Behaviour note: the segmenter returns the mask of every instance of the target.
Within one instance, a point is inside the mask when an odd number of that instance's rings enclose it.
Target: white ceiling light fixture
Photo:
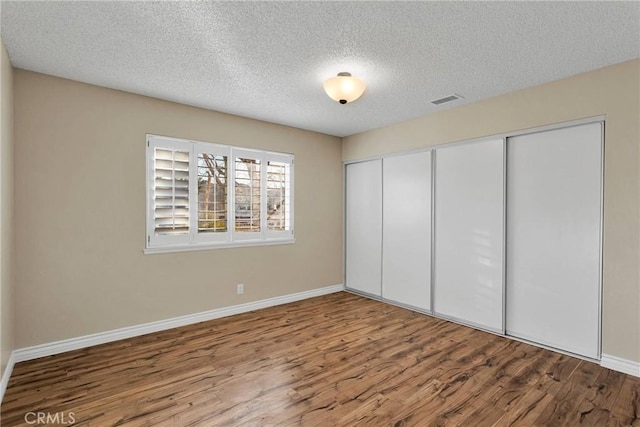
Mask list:
[[[325,91],[329,97],[341,104],[345,104],[357,100],[364,92],[366,87],[365,83],[361,80],[352,76],[350,72],[339,72],[336,77],[333,77],[326,80],[323,85]]]

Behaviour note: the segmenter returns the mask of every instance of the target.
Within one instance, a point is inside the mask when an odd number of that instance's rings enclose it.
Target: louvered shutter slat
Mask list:
[[[260,232],[261,206],[261,161],[257,159],[235,157],[235,232]]]
[[[187,151],[156,148],[154,152],[154,181],[155,185],[154,192],[154,229],[156,234],[171,235],[189,233],[189,152]]]
[[[226,213],[227,207],[227,156],[204,153],[198,153],[198,233],[222,233],[227,232],[227,217]]]
[[[269,161],[267,164],[267,230],[272,231],[282,231],[289,230],[290,218],[290,163]]]

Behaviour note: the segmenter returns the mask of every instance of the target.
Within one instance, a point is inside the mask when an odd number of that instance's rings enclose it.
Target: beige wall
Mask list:
[[[3,43],[0,38],[0,177],[0,378],[3,374],[10,355],[14,348],[13,297],[12,265],[13,253],[13,133],[13,69]]]
[[[635,60],[441,112],[409,121],[345,138],[343,142],[343,160],[351,160],[455,141],[470,139],[605,114],[605,181],[603,303],[603,353],[640,362],[640,273],[639,269],[640,207],[640,61]]]
[[[191,107],[16,69],[14,73],[15,105],[15,216],[16,348],[20,348],[218,308],[342,283],[342,190],[341,139],[325,135]],[[143,255],[145,232],[145,133],[179,137],[295,153],[295,245],[224,249],[182,253]],[[245,283],[245,294],[237,297],[234,286]]]
[[[15,348],[19,348],[340,283],[342,279],[342,182],[340,139],[333,137],[176,104],[20,70],[14,70],[15,112],[15,232],[14,269],[16,300]],[[640,362],[640,122],[640,61],[636,60],[345,138],[342,144],[342,161],[485,136],[598,115],[606,114],[603,345],[604,353]],[[146,132],[294,153],[296,157],[296,245],[244,248],[143,256],[145,212],[144,136]],[[4,90],[11,78],[3,64],[3,146],[6,140],[5,107],[12,105]],[[15,347],[5,339],[6,298],[3,278],[2,347],[4,364],[7,348]],[[245,296],[235,296],[235,284],[241,282],[246,284]],[[2,176],[10,176],[11,162],[2,162]],[[3,190],[3,208],[11,193]]]

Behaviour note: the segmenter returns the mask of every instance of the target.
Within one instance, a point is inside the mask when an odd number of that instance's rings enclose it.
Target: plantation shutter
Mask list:
[[[147,181],[147,209],[145,253],[155,253],[236,246],[250,246],[273,240],[277,244],[293,242],[293,155],[154,135],[147,135],[146,171]]]
[[[262,238],[262,222],[264,217],[263,198],[263,169],[262,153],[251,150],[234,149],[232,150],[233,158],[233,188],[234,196],[233,211],[234,219],[233,240],[250,240]]]
[[[266,219],[265,238],[291,238],[293,234],[293,156],[284,154],[272,153],[265,153],[265,185],[264,191],[267,197],[266,204]]]
[[[194,222],[192,228],[195,243],[229,241],[229,229],[232,225],[229,221],[228,207],[229,203],[229,160],[230,152],[229,148],[212,144],[202,143],[194,143],[195,150],[194,155],[196,163],[194,164],[195,174],[192,184],[192,191],[191,210]]]
[[[189,144],[157,137],[149,138],[148,148],[151,152],[149,157],[150,165],[149,184],[150,198],[149,226],[148,235],[149,243],[154,243],[159,245],[177,243],[188,242],[190,238],[190,220],[191,216],[190,201],[190,176],[191,148]]]

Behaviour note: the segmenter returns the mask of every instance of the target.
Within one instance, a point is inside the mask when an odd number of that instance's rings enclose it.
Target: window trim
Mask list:
[[[264,240],[264,228],[263,224],[265,220],[266,210],[266,203],[264,198],[265,194],[263,190],[264,186],[264,153],[259,151],[232,147],[230,151],[232,156],[231,176],[233,177],[232,194],[232,199],[230,216],[233,220],[231,230],[231,241],[249,241]],[[241,157],[259,161],[260,169],[260,231],[254,232],[237,232],[235,228],[236,226],[236,194],[235,190],[236,170],[236,158]],[[248,178],[251,180],[251,176]]]
[[[267,199],[264,204],[264,224],[262,228],[265,238],[266,239],[280,239],[293,238],[293,230],[294,208],[293,200],[294,188],[294,177],[293,156],[285,154],[269,152],[265,152],[263,160],[264,164],[263,193]],[[289,163],[289,223],[290,225],[289,230],[279,231],[269,230],[267,223],[268,193],[268,164],[270,161],[282,163]]]
[[[167,241],[171,245],[184,245],[189,244],[190,234],[186,235],[164,236],[157,236],[154,231],[155,230],[154,205],[154,173],[155,169],[154,158],[150,153],[157,148],[172,150],[179,150],[191,153],[192,152],[183,141],[172,140],[168,138],[160,137],[151,146],[148,138],[147,143],[147,175],[146,179],[147,191],[147,231],[146,248],[153,247],[167,246]],[[189,175],[189,185],[191,185],[192,176],[190,165]],[[191,202],[190,188],[189,190],[190,202]],[[191,166],[191,154],[190,155],[190,164]]]
[[[146,216],[146,233],[143,254],[181,252],[240,247],[279,245],[295,243],[294,230],[294,154],[283,153],[219,144],[215,143],[150,134],[146,134]],[[154,151],[156,147],[189,151],[189,231],[186,235],[174,236],[156,236],[154,216]],[[227,156],[227,231],[218,233],[198,233],[198,154],[203,153]],[[235,160],[239,155],[260,160],[260,176],[261,182],[260,199],[260,232],[235,232]],[[274,161],[289,163],[290,172],[289,183],[289,230],[279,231],[267,231],[267,181],[267,161]]]
[[[195,168],[190,169],[190,177],[192,176],[190,183],[190,194],[198,195],[198,155],[202,153],[225,156],[227,159],[227,180],[226,184],[227,204],[227,209],[229,209],[229,204],[230,194],[232,190],[229,165],[230,161],[229,147],[221,146],[217,144],[205,143],[197,141],[192,141],[193,156],[195,161]],[[229,214],[227,212],[227,231],[218,233],[190,233],[192,240],[191,244],[202,244],[227,242],[230,224]],[[194,215],[190,216],[190,229],[197,230],[199,226],[198,209],[198,197],[191,197],[190,202],[190,212],[194,212]]]

